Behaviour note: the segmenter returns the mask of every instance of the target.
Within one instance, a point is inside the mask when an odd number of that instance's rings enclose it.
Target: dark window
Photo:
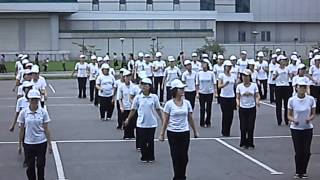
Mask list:
[[[99,0],[92,0],[92,10],[95,11],[99,11]]]
[[[250,11],[250,0],[236,0],[236,12],[239,13],[249,13]]]
[[[176,4],[180,4],[180,0],[174,0],[173,3]]]
[[[147,0],[147,4],[153,4],[153,0]]]
[[[126,4],[126,0],[120,0],[120,4]]]
[[[211,11],[215,10],[215,0],[200,0],[200,10],[211,10]]]
[[[267,41],[267,42],[271,41],[271,35],[270,31],[262,31],[261,34],[261,41]]]
[[[239,31],[238,34],[238,41],[241,42],[245,42],[246,40],[246,32],[244,31]]]

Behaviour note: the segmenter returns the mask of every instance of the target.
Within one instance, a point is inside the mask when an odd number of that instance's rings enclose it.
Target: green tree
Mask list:
[[[200,48],[199,48],[195,51],[199,54],[207,53],[211,58],[213,54],[222,54],[226,51],[224,47],[217,42],[212,40],[205,39],[205,45],[204,45]]]

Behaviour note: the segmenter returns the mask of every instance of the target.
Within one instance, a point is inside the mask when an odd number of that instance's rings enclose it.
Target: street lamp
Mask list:
[[[120,38],[122,51],[121,51],[123,55],[123,46],[125,38]]]
[[[294,37],[294,42],[295,50],[296,52],[296,45],[298,40],[297,36],[295,39]]]
[[[259,33],[260,32],[254,31],[252,31],[251,34],[253,35],[254,45],[254,60],[256,57],[256,38]]]
[[[156,37],[152,37],[151,39],[153,44],[152,45],[152,50],[153,56],[155,56],[155,41],[158,39]],[[153,57],[153,58],[154,58],[155,57]]]

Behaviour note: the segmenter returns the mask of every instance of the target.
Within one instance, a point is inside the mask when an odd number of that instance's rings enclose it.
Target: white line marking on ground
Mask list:
[[[261,101],[260,102],[261,104],[271,107],[276,108],[276,106],[272,104]]]
[[[50,83],[49,85],[50,90],[51,89],[53,93],[57,93],[56,92],[54,88]]]
[[[65,177],[62,163],[60,155],[57,144],[57,143],[53,141],[51,142],[52,146],[53,154],[54,158],[57,171],[58,176],[58,180],[66,180]]]
[[[273,175],[280,175],[284,173],[282,172],[276,171],[276,170],[263,163],[256,159],[255,159],[252,157],[243,152],[229,144],[222,140],[218,138],[216,138],[216,141],[220,143],[230,149],[244,157],[249,160],[253,162],[259,166],[267,170]]]

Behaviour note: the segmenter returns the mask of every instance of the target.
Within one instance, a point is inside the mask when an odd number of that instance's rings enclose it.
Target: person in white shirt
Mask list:
[[[245,70],[246,69],[248,64],[247,53],[246,51],[241,51],[240,55],[240,59],[238,59],[237,64],[239,67],[239,72],[242,73],[244,69]]]
[[[119,72],[119,77],[117,78],[120,78],[116,80],[114,84],[114,97],[116,97],[116,106],[117,110],[118,126],[115,128],[120,129],[122,129],[123,120],[122,115],[123,114],[120,108],[120,100],[118,98],[118,94],[120,89],[119,89],[124,83],[124,78],[123,73],[128,70],[124,69],[126,68],[121,68]],[[114,110],[114,104],[111,108],[112,113]]]
[[[19,72],[19,71],[23,70],[23,66],[21,61],[23,60],[21,59],[23,56],[23,54],[19,54],[16,60],[15,67],[15,77]]]
[[[154,82],[153,93],[158,95],[160,98],[160,103],[163,103],[164,99],[163,97],[164,93],[164,89],[162,87],[163,80],[164,76],[164,72],[166,67],[166,63],[163,59],[162,61],[162,54],[161,52],[157,52],[156,55],[156,59],[157,60],[153,61],[153,68]],[[160,95],[158,94],[158,90],[160,91]]]
[[[97,78],[101,73],[102,75],[101,66],[102,66],[104,62],[102,57],[97,57],[97,63],[96,65],[97,69],[96,80]],[[95,93],[94,101],[94,105],[97,106],[99,105],[99,99],[98,90],[95,86],[94,90],[95,89],[94,95]]]
[[[193,110],[195,105],[196,91],[196,72],[192,70],[192,62],[189,60],[185,60],[184,64],[186,68],[186,71],[183,73],[181,78],[182,82],[186,84],[186,86],[184,90],[185,92],[185,99],[189,100]]]
[[[284,104],[285,113],[284,114],[284,120],[286,125],[288,125],[287,111],[287,107],[288,99],[291,97],[292,93],[292,88],[289,83],[289,77],[290,79],[289,70],[286,66],[288,63],[288,58],[282,55],[277,56],[277,60],[280,64],[280,66],[274,70],[273,74],[273,78],[276,82],[275,94],[276,98],[276,112],[277,122],[280,127],[281,124],[283,119],[282,118],[282,104]]]
[[[256,63],[254,60],[255,59],[251,59],[247,61],[249,62],[248,63],[247,70],[248,68],[251,72],[251,81],[254,83],[258,83],[257,80],[257,74],[258,74],[255,67]]]
[[[105,64],[108,64],[110,68],[109,70],[109,74],[113,75],[114,77],[116,74],[114,69],[111,65],[111,60],[108,56],[105,60]]]
[[[313,50],[313,57],[310,61],[310,66],[315,65],[315,61],[316,59],[315,58],[318,54],[319,56],[319,48],[318,50],[317,48]]]
[[[25,95],[22,89],[24,87],[22,86],[24,82],[31,82],[32,80],[32,73],[30,69],[25,69],[27,70],[22,70],[24,71],[23,76],[23,82],[22,84],[18,86],[17,91],[17,99],[19,99],[19,98],[24,96]]]
[[[200,61],[201,63],[204,59],[208,59],[209,61],[208,67],[210,71],[213,71],[213,67],[212,64],[209,59],[209,55],[205,53],[204,52],[201,56],[201,61]],[[220,58],[224,59],[222,55],[221,54],[222,57]],[[201,64],[201,69],[199,70],[202,70],[202,66]]]
[[[251,72],[251,71],[247,69],[243,71],[242,76],[242,80],[243,82],[238,85],[237,84],[236,94],[236,98],[237,106],[239,110],[240,130],[241,132],[240,147],[244,149],[251,149],[255,148],[254,141],[254,132],[256,116],[256,107],[260,105],[259,103],[260,99],[257,84],[255,83],[250,82]]]
[[[232,66],[231,71],[230,71],[232,75],[236,81],[236,83],[237,85],[240,81],[239,77],[240,79],[239,66],[237,64],[237,60],[236,56],[232,55],[231,54],[230,58],[229,58],[232,64]],[[235,87],[236,89],[236,84]]]
[[[258,55],[258,62],[256,64],[257,74],[257,78],[258,86],[260,97],[263,100],[265,100],[267,96],[267,92],[268,86],[267,82],[268,78],[268,70],[269,72],[268,65],[269,67],[268,62],[263,59],[264,58],[264,54],[263,52],[259,52]],[[263,92],[262,90],[263,87]]]
[[[299,63],[297,61],[299,60],[297,56],[295,55],[291,55],[290,59],[291,61],[289,65],[287,66],[289,71],[289,77],[290,75],[289,82],[289,83],[292,88],[292,78],[298,74],[298,67]],[[292,89],[289,90],[291,90],[291,94],[293,93]]]
[[[143,65],[144,59],[143,61],[144,53],[140,52],[138,54],[138,58],[135,62],[135,73],[134,78],[137,78],[141,70],[142,72],[143,70]]]
[[[310,88],[311,92],[311,94],[316,100],[316,113],[319,114],[320,114],[320,55],[316,55],[314,59],[315,59],[315,65],[312,65],[309,70],[309,73],[311,77],[312,83]]]
[[[29,180],[33,180],[37,179],[40,180],[44,180],[45,174],[46,155],[47,147],[50,153],[52,153],[51,140],[49,128],[48,124],[50,120],[47,110],[39,106],[39,102],[41,97],[38,90],[33,89],[28,92],[29,106],[21,111],[18,118],[18,123],[20,124],[19,141],[19,152],[21,152],[22,143],[24,148],[27,167],[26,173]],[[37,171],[35,170],[37,166]]]
[[[166,88],[166,97],[167,101],[171,99],[172,97],[171,90],[171,82],[176,79],[179,79],[181,75],[181,71],[180,70],[175,64],[175,58],[172,56],[168,56],[168,58],[169,66],[165,69],[162,87],[164,90],[164,85]]]
[[[221,132],[222,136],[226,136],[226,137],[230,136],[230,131],[233,119],[233,112],[235,108],[235,96],[234,87],[236,83],[236,81],[232,75],[231,72],[232,65],[231,61],[227,60],[224,63],[224,72],[218,75],[218,88],[221,89],[220,100],[220,104],[222,115],[222,128]]]
[[[192,71],[197,72],[199,72],[202,68],[201,62],[199,62],[198,54],[196,53],[192,53],[191,57],[192,55]]]
[[[44,107],[45,101],[46,101],[48,96],[47,89],[46,90],[47,86],[46,79],[42,76],[40,76],[39,66],[34,64],[31,70],[32,74],[32,81],[30,82],[34,83],[33,89],[34,88],[40,91],[41,95],[41,100],[40,98],[41,106],[43,109]]]
[[[99,73],[99,71],[97,63],[97,57],[94,55],[91,56],[91,61],[92,61],[89,65],[89,78],[90,94],[90,102],[93,102],[95,98],[95,81]]]
[[[142,70],[146,72],[147,77],[151,79],[152,81],[153,77],[153,63],[151,62],[151,58],[150,54],[145,54],[144,56],[144,60],[142,64],[142,68],[143,68]]]
[[[293,92],[292,96],[296,95],[297,91],[298,82],[303,81],[307,84],[307,88],[306,91],[309,96],[310,92],[311,78],[307,73],[306,75],[306,66],[302,63],[298,65],[298,74],[292,78],[292,82]]]
[[[137,135],[140,139],[139,142],[141,149],[141,162],[152,162],[155,160],[154,149],[154,138],[156,127],[158,126],[157,115],[161,119],[161,109],[159,100],[157,95],[152,94],[152,83],[151,79],[147,78],[143,78],[141,81],[142,93],[136,96],[133,100],[130,113],[128,117],[125,122],[125,126],[130,126],[131,122],[134,122],[132,118],[137,111],[138,116],[136,124],[137,128]]]
[[[313,126],[312,121],[314,120],[316,113],[315,114],[316,108],[315,101],[313,97],[306,94],[306,89],[307,85],[304,81],[300,81],[296,84],[298,85],[297,90],[297,94],[289,99],[288,104],[288,113],[287,115],[290,122],[290,127],[295,153],[295,157],[296,173],[293,178],[304,178],[304,179],[308,178],[307,169],[309,161],[311,154],[310,149],[312,141],[313,133]]]
[[[220,75],[220,74],[224,73],[224,57],[221,55],[219,55],[217,61],[217,65],[216,63],[213,67],[213,71],[215,75],[215,77],[219,77]],[[221,89],[219,88],[217,88],[217,103],[220,103],[220,97]],[[218,85],[218,78],[216,84]]]
[[[24,69],[20,70],[16,77],[16,81],[15,85],[13,89],[13,92],[15,92],[17,87],[19,87],[19,85],[21,85],[25,79],[25,76],[26,72],[30,71],[33,65],[33,64],[28,61],[30,60],[24,59],[22,62],[23,68]]]
[[[135,65],[135,61],[134,56],[131,52],[129,55],[128,63],[127,64],[127,68],[130,72],[131,71],[132,74],[134,74],[135,67],[134,69]]]
[[[199,137],[192,114],[192,108],[189,101],[182,98],[184,95],[184,90],[185,86],[179,79],[173,80],[171,86],[173,95],[173,99],[167,101],[164,107],[163,120],[162,127],[160,133],[159,140],[164,141],[165,132],[167,131],[167,134],[174,171],[174,175],[173,179],[179,180],[186,179],[186,170],[188,162],[188,152],[190,141],[190,130],[189,126],[192,128],[195,138]]]
[[[85,55],[80,55],[80,62],[76,63],[74,70],[71,75],[72,77],[76,71],[77,72],[78,86],[79,93],[78,94],[78,98],[86,98],[86,86],[88,73],[89,67],[88,65],[85,61]]]
[[[272,54],[271,59],[270,61],[268,70],[269,70],[268,78],[269,90],[270,91],[269,96],[270,102],[271,104],[276,102],[275,97],[275,90],[276,84],[274,79],[273,81],[273,73],[276,68],[278,68],[279,64],[277,62],[277,56],[276,54]]]
[[[212,109],[213,95],[217,92],[216,85],[216,78],[213,72],[209,70],[209,63],[210,63],[208,59],[204,59],[202,63],[202,71],[198,72],[196,77],[196,81],[197,97],[199,97],[200,105],[200,126],[203,127],[210,127],[211,125],[211,113]],[[205,119],[205,114],[207,115]]]
[[[96,81],[96,88],[97,88],[99,92],[100,110],[100,116],[102,121],[104,121],[105,119],[105,113],[107,110],[107,118],[106,120],[111,120],[114,104],[115,99],[114,98],[114,88],[115,80],[113,75],[109,74],[109,68],[110,68],[108,64],[103,64],[101,68],[102,72],[102,74],[98,76],[97,80]]]

